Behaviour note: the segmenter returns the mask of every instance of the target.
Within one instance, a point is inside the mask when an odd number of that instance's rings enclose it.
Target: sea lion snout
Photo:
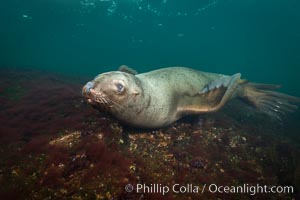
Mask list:
[[[105,95],[101,92],[96,91],[96,87],[97,87],[95,83],[93,82],[89,82],[83,87],[82,92],[82,94],[90,104],[108,104],[108,101],[106,95]]]
[[[91,89],[95,88],[94,87],[94,83],[93,82],[89,82],[83,87],[82,91],[82,95],[83,95],[85,96],[90,95],[91,91]]]
[[[84,85],[82,89],[82,95],[86,98],[89,103],[92,103],[91,96],[91,90],[94,86],[94,83],[90,82],[86,82],[88,83]]]
[[[90,93],[90,90],[94,87],[94,83],[93,82],[89,82],[84,86],[84,90],[88,93]]]
[[[94,102],[96,92],[94,91],[95,85],[95,83],[90,81],[87,83],[86,84],[82,89],[82,95],[86,98],[89,103],[93,104]]]

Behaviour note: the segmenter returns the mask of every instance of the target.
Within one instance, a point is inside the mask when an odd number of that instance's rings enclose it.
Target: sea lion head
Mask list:
[[[100,74],[97,76],[93,80],[89,82],[83,87],[82,92],[83,96],[87,99],[87,101],[101,110],[110,112],[115,115],[119,118],[124,118],[119,115],[126,115],[126,111],[130,108],[131,112],[136,109],[135,104],[138,101],[139,97],[143,95],[143,90],[141,86],[141,83],[138,78],[134,75],[129,73],[116,71]]]

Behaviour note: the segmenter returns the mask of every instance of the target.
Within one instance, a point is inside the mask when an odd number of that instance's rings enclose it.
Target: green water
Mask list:
[[[186,66],[205,71],[229,74],[241,72],[244,78],[258,82],[277,83],[283,85],[283,91],[300,97],[299,79],[300,63],[300,1],[296,0],[205,0],[147,0],[13,0],[1,1],[0,16],[0,66],[7,67],[29,67],[69,74],[93,76],[101,72],[117,69],[119,65],[125,64],[141,72],[168,66]]]
[[[282,84],[281,92],[300,97],[300,0],[6,0],[2,0],[0,10],[0,199],[228,199],[300,199],[300,110],[282,116],[282,121],[271,119],[239,101],[231,101],[217,113],[183,118],[167,127],[156,130],[132,128],[90,105],[82,95],[82,86],[102,72],[117,70],[120,65],[127,65],[141,73],[164,67],[183,66],[205,71],[230,75],[240,72],[243,78],[254,82]],[[222,192],[212,193],[207,191],[197,194],[179,194],[171,192],[167,195],[145,192],[126,191],[127,186],[135,187],[136,183],[170,185],[177,183],[184,185],[191,184],[199,186],[214,184],[221,186],[259,185],[276,186],[294,186],[294,193],[270,193],[251,195],[247,192],[227,194]],[[277,107],[287,111],[294,107],[277,100],[273,111],[278,112]],[[120,103],[113,102],[118,109],[124,109]]]

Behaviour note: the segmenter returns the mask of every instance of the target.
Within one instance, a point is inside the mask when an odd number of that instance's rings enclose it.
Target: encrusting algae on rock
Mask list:
[[[300,199],[299,192],[299,146],[282,134],[298,133],[300,129],[298,123],[286,128],[267,119],[263,116],[253,114],[249,111],[230,105],[220,112],[213,115],[203,115],[200,120],[196,117],[183,119],[166,128],[155,130],[141,130],[124,127],[108,116],[93,109],[84,102],[79,91],[80,85],[73,82],[61,81],[59,76],[49,77],[33,71],[23,72],[14,71],[1,73],[1,81],[8,85],[14,85],[10,75],[15,74],[22,78],[19,83],[25,92],[16,101],[4,96],[0,97],[1,106],[0,115],[1,124],[0,141],[0,154],[1,158],[0,173],[0,199],[134,199],[275,199]],[[136,189],[131,192],[126,192],[124,187],[128,184],[157,184],[164,186],[171,186],[177,184],[184,186],[190,184],[202,188],[205,184],[230,185],[236,186],[245,184],[254,185],[290,185],[294,187],[294,193],[259,194],[253,196],[244,193],[226,194],[205,192],[201,193],[190,193],[178,194],[171,191],[164,196],[157,193],[138,193]],[[49,86],[49,95],[41,95],[46,89],[39,86],[40,81]],[[250,113],[242,118],[238,112]]]
[[[50,145],[59,145],[67,147],[71,147],[75,144],[79,142],[79,138],[81,137],[81,132],[79,131],[75,131],[71,133],[68,133],[58,138],[54,139],[49,142]]]

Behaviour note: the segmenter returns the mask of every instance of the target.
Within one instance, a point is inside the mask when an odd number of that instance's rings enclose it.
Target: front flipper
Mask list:
[[[178,108],[178,112],[179,116],[190,114],[194,114],[210,112],[214,112],[220,109],[234,94],[239,83],[240,78],[241,74],[237,73],[232,76],[224,76],[208,83],[200,92],[193,96],[184,96],[182,101],[180,101]]]

